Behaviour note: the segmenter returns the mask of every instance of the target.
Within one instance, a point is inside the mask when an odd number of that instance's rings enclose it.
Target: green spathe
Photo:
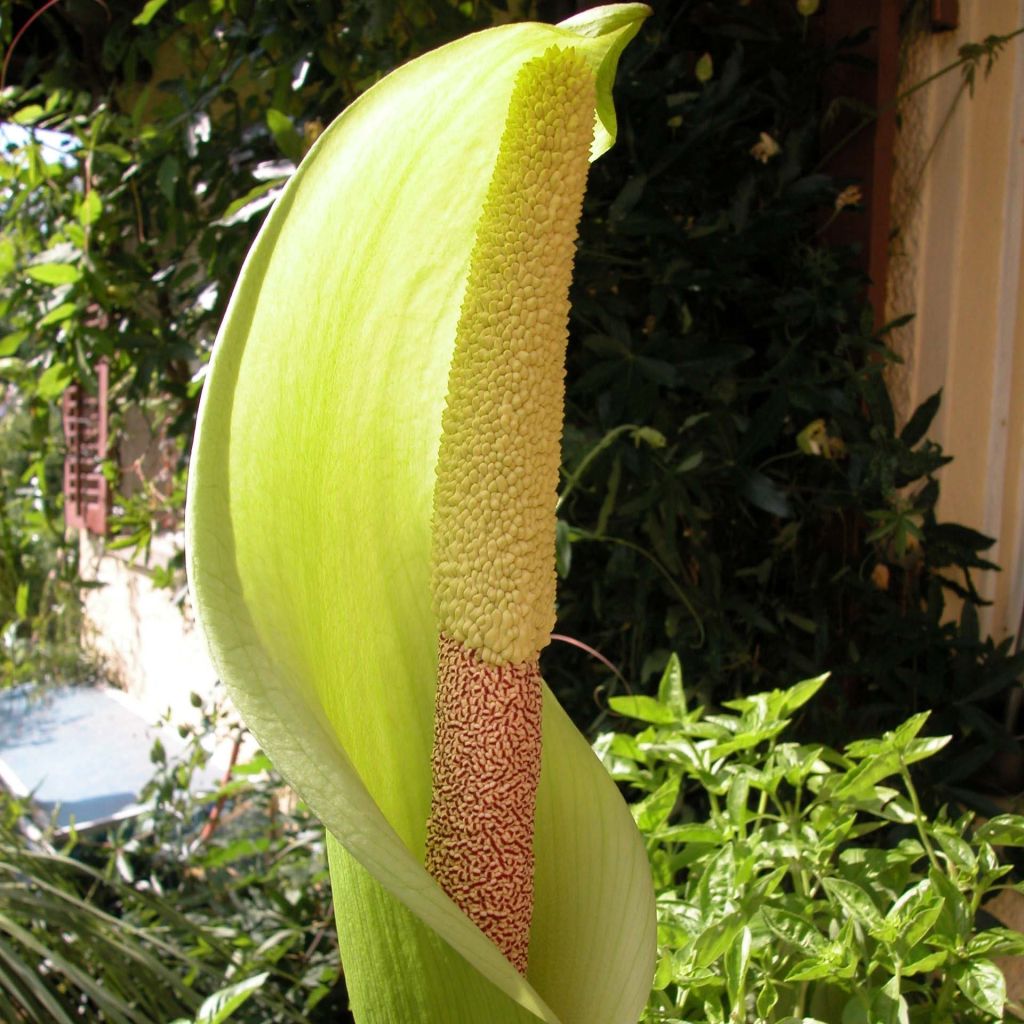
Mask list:
[[[653,894],[643,844],[611,780],[549,693],[545,693],[543,762],[537,812],[535,905],[528,977],[524,979],[440,889],[422,866],[430,792],[430,760],[437,633],[430,597],[430,513],[443,403],[470,253],[518,69],[553,46],[574,46],[595,68],[598,87],[594,156],[606,150],[615,136],[610,91],[616,59],[648,11],[642,4],[623,4],[591,11],[559,26],[516,25],[477,34],[413,61],[372,88],[325,132],[282,195],[248,257],[220,334],[206,382],[190,476],[188,566],[195,603],[218,670],[260,744],[326,825],[346,979],[358,1020],[450,1024],[533,1020],[618,1024],[635,1021],[649,991],[655,943]]]

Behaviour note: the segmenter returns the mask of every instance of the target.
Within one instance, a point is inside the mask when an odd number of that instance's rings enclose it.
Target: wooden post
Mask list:
[[[861,210],[840,212],[825,234],[830,244],[853,245],[859,249],[861,266],[869,280],[868,295],[878,327],[884,322],[891,219],[891,194],[896,121],[895,98],[897,89],[901,0],[831,0],[823,11],[826,43],[840,48],[851,60],[836,63],[826,82],[826,101],[838,102],[837,115],[829,127],[822,146],[825,152],[835,148],[824,169],[842,185],[858,185],[862,193]],[[848,40],[857,40],[856,45],[846,45]]]

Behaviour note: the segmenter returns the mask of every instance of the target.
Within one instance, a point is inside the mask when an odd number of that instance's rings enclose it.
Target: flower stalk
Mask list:
[[[554,523],[568,283],[586,168],[615,138],[610,90],[618,57],[649,11],[641,4],[618,4],[586,12],[558,26],[519,24],[478,33],[412,61],[373,87],[321,134],[264,223],[236,286],[206,377],[189,477],[187,556],[193,600],[216,666],[251,730],[285,777],[325,824],[341,952],[353,1012],[359,1023],[618,1024],[636,1019],[649,991],[656,942],[653,892],[643,844],[617,788],[542,681],[536,664],[554,616]]]

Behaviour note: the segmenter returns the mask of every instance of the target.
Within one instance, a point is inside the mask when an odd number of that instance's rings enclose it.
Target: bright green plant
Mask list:
[[[605,734],[595,745],[613,776],[644,794],[632,811],[647,840],[658,892],[659,958],[654,989],[644,1020],[703,1024],[818,1024],[907,1024],[911,1022],[981,1022],[1003,1019],[1007,985],[991,956],[1024,953],[1024,935],[983,924],[982,903],[1010,883],[998,848],[1024,846],[1024,817],[1005,814],[979,824],[969,816],[928,818],[922,810],[909,768],[945,747],[949,737],[921,737],[928,715],[919,714],[880,738],[852,742],[841,753],[822,745],[788,742],[781,735],[823,684],[825,677],[732,701],[717,715],[686,701],[679,661],[672,657],[655,696],[617,697],[610,702],[616,712],[646,725],[637,735]]]
[[[281,195],[248,258],[219,337],[206,381],[188,484],[189,572],[197,609],[221,677],[268,755],[326,825],[340,944],[353,1010],[361,1021],[616,1022],[635,1018],[647,994],[654,955],[654,908],[643,845],[615,786],[540,680],[535,661],[554,620],[555,499],[568,279],[587,163],[610,147],[616,129],[610,91],[618,56],[649,10],[625,3],[590,11],[558,26],[518,24],[471,36],[404,66],[357,101],[323,134]],[[479,905],[458,889],[464,868],[501,887],[521,871],[524,850],[534,877]],[[477,710],[496,687],[508,685],[514,708],[503,725]],[[480,768],[501,792],[507,778],[518,783],[512,800],[473,790]],[[504,935],[504,911],[519,913],[525,896],[528,934]],[[472,832],[481,845],[466,853],[461,841]],[[464,759],[464,740],[486,740]]]

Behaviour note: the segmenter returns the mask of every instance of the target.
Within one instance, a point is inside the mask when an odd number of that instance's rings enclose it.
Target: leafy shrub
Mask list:
[[[59,851],[45,841],[30,844],[15,826],[21,807],[6,801],[0,831],[0,1019],[42,1024],[85,1019],[102,1024],[150,1024],[184,1018],[207,1024],[226,1019],[242,1024],[312,1024],[343,1019],[348,1003],[338,964],[322,827],[289,792],[262,754],[234,767],[231,780],[200,801],[188,794],[193,773],[206,762],[213,731],[231,727],[220,713],[210,708],[181,758],[169,759],[159,743],[152,751],[157,774],[145,793],[151,810],[105,834],[76,836]]]
[[[980,823],[969,815],[927,817],[922,810],[909,767],[937,753],[949,739],[920,736],[928,714],[918,714],[882,737],[852,742],[841,751],[782,739],[785,730],[824,683],[824,677],[729,702],[720,714],[687,704],[679,660],[672,657],[655,696],[615,697],[613,710],[646,726],[638,735],[604,734],[595,746],[614,777],[643,794],[632,810],[647,843],[658,893],[660,959],[646,1020],[710,1024],[797,1022],[835,1024],[907,1024],[911,1022],[982,1022],[1002,1019],[1007,987],[991,956],[1024,953],[1024,935],[984,923],[983,901],[1010,884],[998,848],[1024,846],[1024,817],[1005,814]]]
[[[88,1010],[89,1019],[120,1024],[144,1024],[199,1005],[199,998],[184,980],[189,974],[209,985],[210,968],[191,959],[188,946],[202,943],[202,934],[173,908],[157,898],[43,843],[29,843],[16,825],[23,808],[0,793],[0,984],[0,1017],[5,1020],[41,1024],[70,1024]]]
[[[692,1024],[942,1022],[973,1024],[1002,1019],[1006,985],[991,957],[1024,954],[1024,937],[985,919],[984,901],[1011,884],[999,849],[1024,846],[1024,817],[1003,814],[988,821],[923,813],[909,769],[937,753],[947,739],[921,737],[927,715],[916,716],[881,738],[852,742],[843,751],[787,740],[783,733],[823,686],[822,678],[736,700],[718,715],[687,703],[678,659],[671,658],[655,696],[614,697],[611,709],[643,727],[639,734],[604,734],[595,746],[613,776],[639,793],[633,813],[647,843],[658,892],[660,958],[646,1020]],[[348,1020],[339,972],[320,827],[301,805],[282,810],[285,791],[262,755],[235,768],[232,779],[198,805],[187,793],[191,774],[207,759],[204,746],[221,717],[210,713],[180,761],[155,748],[150,814],[104,837],[83,836],[62,853],[28,843],[12,827],[20,808],[7,802],[0,837],[0,1007],[11,1020],[47,1022],[75,1019],[82,1008],[96,1021],[218,1020],[214,1007],[241,1023]],[[218,823],[210,828],[210,809],[219,805]]]

